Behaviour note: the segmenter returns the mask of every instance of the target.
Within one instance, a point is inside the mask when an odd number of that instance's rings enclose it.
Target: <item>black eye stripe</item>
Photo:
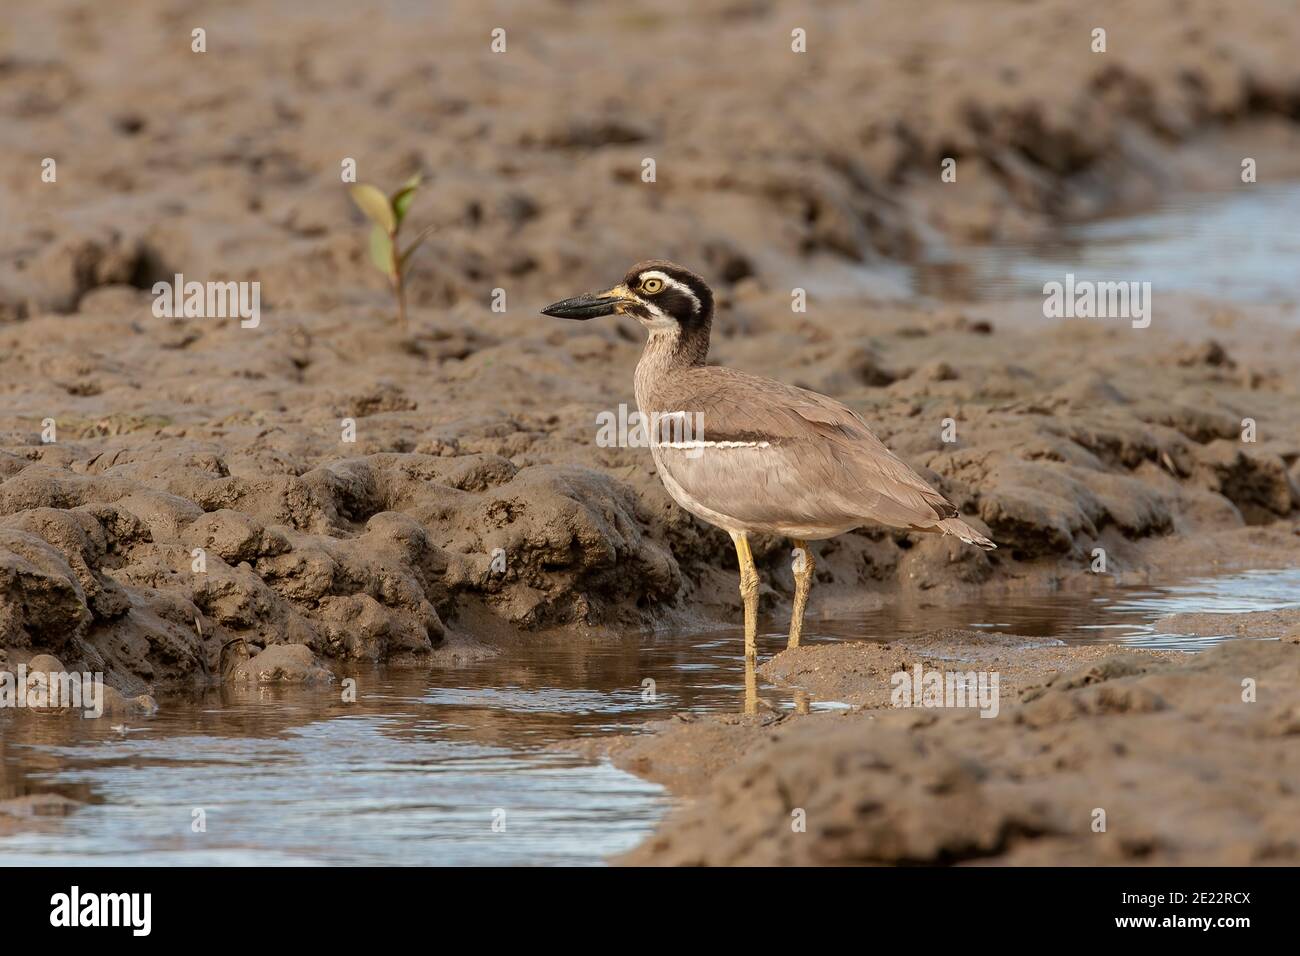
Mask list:
[[[663,311],[680,319],[689,319],[695,312],[695,305],[689,296],[677,289],[669,287],[659,293],[657,304]]]

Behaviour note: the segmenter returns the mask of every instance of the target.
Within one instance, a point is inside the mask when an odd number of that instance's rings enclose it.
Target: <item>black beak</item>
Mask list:
[[[543,309],[541,313],[550,316],[572,319],[583,320],[614,314],[617,305],[623,300],[618,296],[605,293],[590,293],[557,302]]]

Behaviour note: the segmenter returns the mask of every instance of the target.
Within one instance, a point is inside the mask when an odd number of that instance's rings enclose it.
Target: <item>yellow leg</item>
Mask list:
[[[794,558],[794,567],[795,593],[788,647],[793,648],[800,646],[803,618],[815,568],[815,562],[812,551],[804,541],[794,540],[795,549]]]
[[[731,534],[736,549],[740,573],[740,592],[744,607],[745,637],[745,658],[751,660],[756,659],[756,639],[759,579],[745,532]]]
[[[747,715],[753,715],[757,713],[757,688],[755,660],[748,656],[745,660],[745,689],[743,713]]]

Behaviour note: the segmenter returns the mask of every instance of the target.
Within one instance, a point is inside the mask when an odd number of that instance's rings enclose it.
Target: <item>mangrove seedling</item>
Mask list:
[[[388,278],[397,301],[399,327],[405,330],[407,326],[406,311],[405,276],[411,256],[431,231],[432,227],[425,228],[403,251],[399,244],[399,232],[421,181],[417,173],[390,196],[386,196],[380,189],[370,184],[360,183],[351,186],[350,195],[355,203],[373,224],[369,242],[370,259]]]

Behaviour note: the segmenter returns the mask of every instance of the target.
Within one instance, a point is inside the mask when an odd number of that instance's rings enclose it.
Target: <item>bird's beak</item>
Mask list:
[[[543,309],[542,314],[557,317],[582,320],[618,313],[623,305],[632,298],[626,287],[621,284],[603,293],[590,293],[557,302]]]

